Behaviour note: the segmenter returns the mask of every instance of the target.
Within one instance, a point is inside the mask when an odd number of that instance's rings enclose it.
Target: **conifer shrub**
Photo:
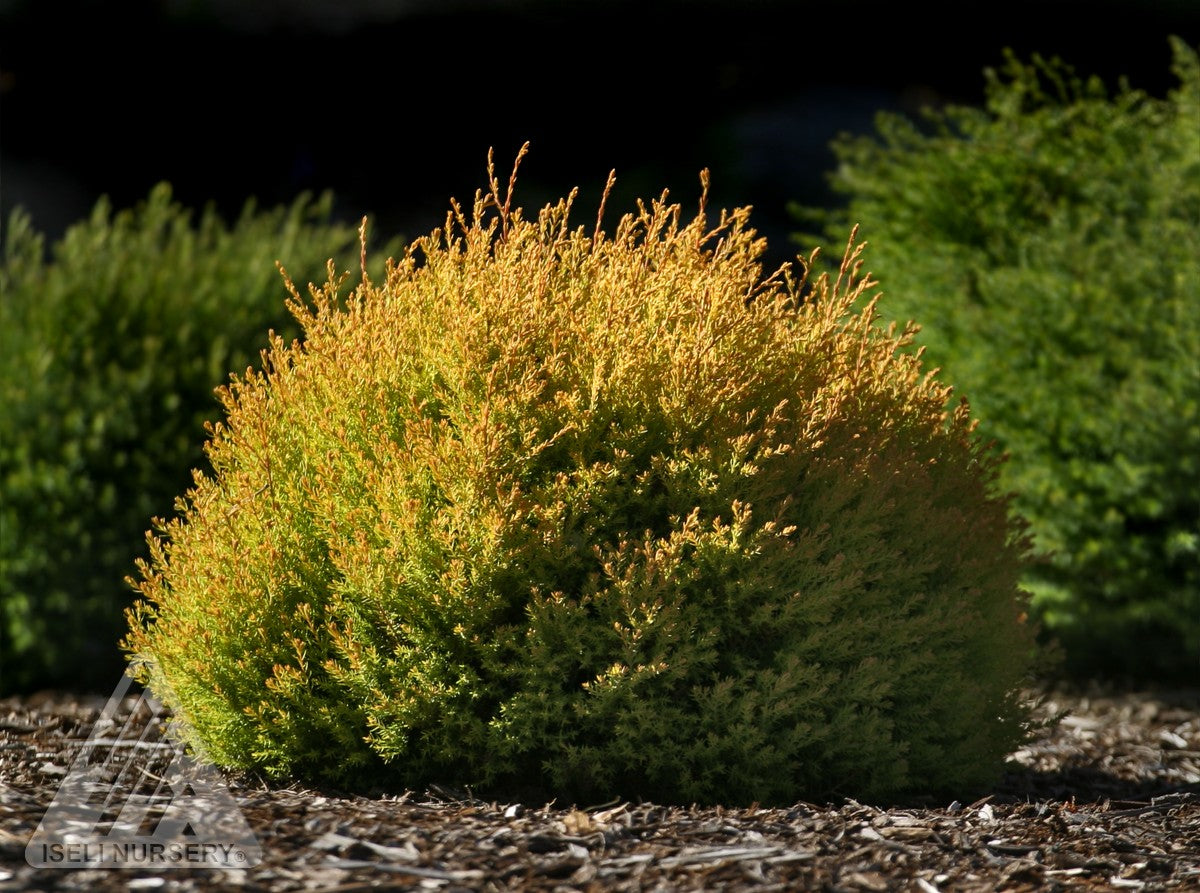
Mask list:
[[[125,579],[137,556],[144,555],[147,517],[167,513],[203,459],[204,423],[220,414],[214,388],[228,382],[228,372],[257,359],[270,327],[296,332],[274,264],[279,258],[340,256],[349,264],[358,254],[356,227],[333,222],[330,197],[298,200],[289,207],[260,211],[251,204],[231,227],[211,208],[197,217],[174,201],[165,183],[136,208],[115,213],[106,199],[47,252],[45,239],[22,211],[13,214],[5,233],[0,274],[0,691],[57,686],[110,689],[125,664],[117,644],[131,595]],[[300,272],[323,278],[321,262]]]
[[[895,116],[880,117],[877,136],[839,141],[833,185],[848,198],[845,207],[823,217],[827,233],[837,233],[850,221],[865,221],[874,271],[889,289],[884,312],[897,319],[920,318],[925,356],[969,397],[984,435],[1012,453],[1001,479],[1030,523],[1039,555],[1027,576],[1035,617],[1064,646],[1068,670],[1195,680],[1200,669],[1200,65],[1196,50],[1175,39],[1173,49],[1178,88],[1160,100],[1124,85],[1112,96],[1097,79],[1081,80],[1061,63],[1010,61],[1005,73],[988,73],[986,108],[951,108],[931,114],[924,127]]]
[[[527,220],[489,171],[490,189],[409,248],[381,280],[365,275],[349,292],[343,275],[291,302],[305,341],[273,340],[262,369],[239,377],[222,394],[227,414],[207,445],[213,474],[198,474],[175,519],[157,524],[124,644],[136,674],[173,708],[192,747],[218,765],[343,784],[466,785],[477,791],[593,801],[618,794],[674,802],[782,802],[834,793],[884,797],[913,789],[962,791],[988,782],[1028,730],[1028,708],[1019,695],[1033,648],[1018,584],[1026,543],[994,485],[997,459],[976,437],[966,404],[947,411],[948,389],[904,350],[912,329],[881,328],[857,250],[848,250],[838,274],[807,281],[785,269],[765,276],[747,209],[688,219],[666,196],[623,217],[613,232],[569,224],[570,198]]]

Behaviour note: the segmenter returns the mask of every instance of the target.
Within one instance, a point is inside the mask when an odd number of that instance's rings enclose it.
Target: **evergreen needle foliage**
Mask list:
[[[919,318],[928,359],[969,396],[984,435],[1011,453],[1002,480],[1031,526],[1041,556],[1026,579],[1042,626],[1062,640],[1072,669],[1180,677],[1194,682],[1200,663],[1200,62],[1195,49],[1173,40],[1177,89],[1161,101],[1124,86],[1112,97],[1097,79],[1082,81],[1061,63],[1011,61],[1003,74],[989,72],[986,109],[952,108],[932,115],[925,129],[893,115],[880,118],[878,138],[845,139],[835,146],[840,162],[832,183],[849,198],[847,207],[825,217],[827,234],[844,232],[849,221],[864,221],[873,246],[872,268],[889,287],[888,313],[898,319]]]
[[[331,264],[328,284],[292,301],[305,341],[274,339],[262,370],[240,377],[222,394],[228,417],[211,431],[212,476],[198,473],[176,519],[157,525],[124,645],[141,677],[177,712],[195,749],[221,765],[317,779],[419,786],[436,780],[491,791],[592,800],[618,793],[675,802],[780,803],[835,793],[878,798],[914,789],[962,791],[988,782],[1027,733],[1028,709],[1017,696],[1033,649],[1018,586],[1026,542],[993,487],[997,460],[975,436],[966,404],[946,412],[948,392],[905,348],[912,331],[880,328],[857,250],[848,250],[837,276],[794,282],[787,268],[765,277],[746,209],[688,220],[663,197],[620,220],[614,232],[569,225],[570,198],[527,220],[489,167],[490,188],[467,215],[455,205],[443,228],[415,242],[380,282],[366,275],[349,294]]]
[[[99,202],[90,218],[72,227],[47,256],[45,241],[23,211],[15,212],[5,232],[0,283],[0,692],[59,686],[108,690],[124,665],[117,641],[131,593],[124,581],[137,556],[144,555],[146,518],[167,512],[203,457],[204,425],[221,411],[213,391],[260,354],[269,327],[294,330],[273,264],[281,257],[321,257],[336,253],[348,263],[358,254],[356,228],[331,221],[332,197],[302,198],[289,207],[263,211],[250,204],[230,227],[211,208],[196,217],[172,200],[170,188],[162,183],[136,208],[115,213],[107,199]],[[301,272],[320,276],[320,262]]]

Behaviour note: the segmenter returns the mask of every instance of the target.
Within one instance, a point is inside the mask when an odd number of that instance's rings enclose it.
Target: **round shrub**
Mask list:
[[[486,791],[595,800],[618,794],[678,802],[789,802],[802,795],[886,796],[914,789],[959,791],[988,782],[1027,733],[1028,710],[1018,695],[1033,648],[1017,585],[1026,543],[993,485],[997,460],[975,437],[965,404],[947,413],[948,390],[903,349],[911,333],[879,328],[855,250],[837,275],[805,285],[785,269],[766,277],[746,210],[687,220],[665,197],[621,219],[614,233],[569,225],[570,199],[525,220],[494,181],[469,217],[458,209],[376,281],[366,276],[346,295],[338,278],[291,305],[306,333],[303,344],[275,339],[262,371],[249,371],[224,392],[227,417],[208,444],[213,475],[198,474],[177,518],[158,526],[125,643],[137,673],[177,712],[192,746],[219,765],[342,783],[459,784]]]
[[[110,690],[124,663],[116,645],[131,596],[124,580],[137,556],[144,555],[147,518],[168,512],[202,458],[206,421],[215,421],[221,408],[212,391],[260,354],[268,327],[296,332],[274,264],[281,257],[319,258],[335,252],[348,263],[359,254],[355,227],[332,222],[332,199],[303,197],[290,206],[263,211],[250,204],[231,227],[211,208],[196,216],[172,200],[170,188],[162,183],[137,208],[114,212],[108,200],[100,200],[90,218],[71,227],[49,253],[26,213],[15,212],[6,230],[0,269],[0,636],[0,692],[56,687]],[[320,262],[299,272],[323,277]]]
[[[1196,51],[1176,39],[1173,43],[1178,89],[1162,100],[1124,86],[1112,97],[1098,80],[1080,81],[1062,63],[1011,63],[1003,75],[989,73],[987,108],[934,112],[926,129],[896,117],[881,118],[878,138],[846,139],[837,145],[840,164],[832,180],[849,202],[828,220],[827,233],[843,232],[849,221],[864,221],[873,246],[872,269],[889,288],[888,315],[920,318],[926,356],[970,398],[984,435],[1012,453],[1001,480],[1030,524],[1039,555],[1026,581],[1044,629],[1061,640],[1072,670],[1196,679],[1200,661],[1200,63]]]

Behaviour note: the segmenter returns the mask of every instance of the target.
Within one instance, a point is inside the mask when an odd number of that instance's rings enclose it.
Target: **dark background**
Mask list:
[[[622,212],[666,187],[687,206],[696,200],[700,168],[713,170],[712,206],[755,205],[754,219],[778,258],[789,256],[787,202],[827,203],[824,175],[834,163],[827,144],[840,131],[868,132],[879,108],[915,113],[921,105],[982,100],[983,67],[1003,64],[1003,48],[1060,57],[1114,85],[1120,76],[1156,95],[1171,87],[1169,33],[1200,44],[1200,2],[1190,0],[909,3],[824,3],[718,0],[495,0],[486,3],[439,0],[0,0],[0,213],[20,204],[32,212],[35,225],[55,237],[107,193],[118,207],[136,204],[158,180],[170,180],[183,203],[198,207],[212,200],[231,217],[250,195],[269,205],[290,200],[300,191],[332,189],[347,220],[371,214],[379,231],[415,236],[442,222],[450,195],[467,202],[482,183],[487,149],[494,146],[502,174],[523,141],[532,143],[518,190],[518,202],[531,209],[581,186],[579,221],[587,223],[609,169],[616,168],[620,185],[609,210]]]

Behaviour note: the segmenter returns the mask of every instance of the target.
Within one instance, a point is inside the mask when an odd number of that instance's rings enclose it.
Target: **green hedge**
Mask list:
[[[885,313],[920,321],[928,359],[970,398],[983,432],[1013,454],[1003,479],[1031,524],[1042,557],[1027,581],[1045,629],[1064,643],[1070,667],[1077,671],[1200,677],[1200,64],[1195,50],[1174,39],[1174,68],[1180,86],[1162,100],[1122,85],[1113,96],[1095,79],[1081,80],[1061,63],[1010,61],[1002,74],[988,72],[986,108],[945,108],[919,125],[892,115],[880,117],[877,137],[839,140],[833,183],[848,205],[830,215],[811,212],[831,235],[860,220],[871,246],[872,269],[886,285]]]
[[[49,686],[110,688],[122,669],[117,643],[131,592],[124,580],[145,550],[144,534],[152,516],[170,513],[175,495],[190,481],[190,469],[201,466],[205,423],[219,414],[214,389],[257,358],[271,326],[289,337],[297,331],[285,308],[286,293],[275,262],[336,256],[344,267],[358,267],[356,229],[332,221],[330,197],[298,199],[291,207],[260,211],[250,203],[232,227],[210,209],[197,218],[173,201],[169,187],[160,184],[138,208],[117,213],[102,199],[89,219],[72,227],[46,258],[45,241],[22,211],[14,213],[5,232],[0,280],[0,642],[0,691]],[[326,278],[319,263],[292,270],[301,280]]]

